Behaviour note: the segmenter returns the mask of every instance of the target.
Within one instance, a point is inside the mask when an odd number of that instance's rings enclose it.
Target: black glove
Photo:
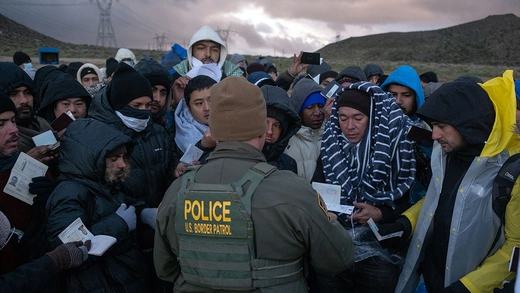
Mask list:
[[[381,236],[384,236],[393,233],[403,231],[403,235],[400,237],[404,238],[408,238],[410,236],[411,232],[411,224],[408,219],[404,216],[400,216],[400,217],[395,220],[395,221],[390,223],[380,224],[378,226],[379,230],[378,231]]]
[[[470,291],[459,281],[456,282],[445,288],[438,292],[441,293],[470,293]]]
[[[397,240],[404,239],[408,238],[411,232],[411,225],[408,219],[403,216],[401,216],[393,222],[381,224],[378,225],[378,231],[381,236],[385,236],[394,233],[402,231],[403,234],[400,239],[399,237],[395,237],[380,241],[381,246],[384,248],[394,248],[399,245],[400,241]]]
[[[29,183],[29,193],[37,195],[34,199],[33,198],[34,203],[45,205],[48,198],[55,188],[57,184],[52,180],[46,177],[42,176],[40,177],[36,177],[32,178],[32,183]]]
[[[84,244],[80,241],[74,242],[70,242],[59,246],[52,251],[45,254],[53,261],[55,266],[57,273],[67,269],[80,266],[83,262],[87,260],[88,256],[88,252],[91,246],[91,241],[87,240]]]
[[[502,289],[496,288],[492,291],[495,293],[514,293],[515,283],[515,279],[511,280],[511,281],[504,284]]]

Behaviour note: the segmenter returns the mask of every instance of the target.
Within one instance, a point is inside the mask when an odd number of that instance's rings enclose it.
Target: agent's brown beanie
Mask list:
[[[209,126],[212,136],[219,141],[245,141],[260,136],[265,133],[267,127],[266,104],[261,90],[256,86],[247,81],[244,77],[231,76],[212,86],[210,91],[211,101],[210,107]]]

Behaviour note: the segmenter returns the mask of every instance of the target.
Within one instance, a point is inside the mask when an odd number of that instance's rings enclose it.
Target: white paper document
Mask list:
[[[194,145],[190,144],[183,156],[180,159],[180,161],[188,165],[191,165],[191,162],[194,161],[198,161],[201,157],[203,155],[203,151]]]
[[[49,145],[54,145],[57,141],[52,131],[50,130],[40,134],[33,137],[32,138],[36,146]]]
[[[324,183],[312,182],[312,187],[320,194],[326,205],[328,210],[347,214],[351,215],[354,209],[354,206],[346,205],[340,205],[341,189],[341,185],[328,184]]]
[[[12,196],[30,205],[33,205],[33,200],[36,195],[29,193],[29,183],[32,183],[32,178],[37,177],[44,176],[48,168],[46,165],[29,156],[25,153],[21,152],[11,171],[11,173],[6,185],[3,190],[3,192]]]
[[[383,236],[380,235],[378,231],[379,229],[371,217],[368,221],[367,221],[371,229],[376,237],[378,241],[386,240],[387,239],[396,237],[400,237],[403,235],[403,231],[401,231],[393,233]]]
[[[58,235],[60,240],[64,243],[79,241],[84,241],[91,240],[91,248],[88,253],[92,255],[100,256],[111,246],[117,241],[114,237],[106,235],[94,235],[88,230],[79,217],[66,228]]]

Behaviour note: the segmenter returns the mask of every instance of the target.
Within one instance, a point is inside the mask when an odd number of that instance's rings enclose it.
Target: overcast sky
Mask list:
[[[116,1],[105,0],[0,0],[0,13],[37,31],[62,41],[80,44],[96,44],[100,19],[100,10],[96,1],[104,8],[112,1],[111,20],[118,47],[137,48],[157,48],[156,37],[165,35],[164,50],[169,49],[174,42],[187,46],[194,32],[202,26],[207,25],[215,29],[230,30],[227,39],[227,45],[229,53],[239,53],[251,55],[265,55],[288,56],[301,50],[314,51],[330,43],[351,37],[390,32],[401,32],[438,29],[484,18],[492,14],[513,13],[520,17],[520,0],[329,0],[325,1],[311,0],[273,0],[255,1],[233,0],[122,0]]]

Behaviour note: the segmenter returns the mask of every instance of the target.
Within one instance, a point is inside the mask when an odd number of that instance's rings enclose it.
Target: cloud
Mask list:
[[[282,51],[287,56],[302,50],[315,51],[329,43],[334,42],[339,34],[341,40],[350,37],[396,31],[428,30],[446,27],[484,18],[489,15],[511,13],[520,15],[520,7],[517,0],[502,0],[492,1],[484,0],[462,1],[440,0],[330,0],[326,2],[311,0],[266,0],[250,2],[237,0],[124,0],[112,2],[111,19],[118,46],[133,48],[154,48],[157,44],[157,36],[166,36],[164,50],[176,42],[186,47],[193,34],[205,24],[215,29],[230,30],[227,38],[229,51],[253,55],[282,55]],[[40,2],[36,5],[24,5],[32,0],[2,2],[1,10],[3,14],[24,25],[62,41],[84,44],[96,44],[100,12],[95,0],[91,3],[85,0],[49,0]],[[107,3],[99,0],[102,7],[106,7]]]

